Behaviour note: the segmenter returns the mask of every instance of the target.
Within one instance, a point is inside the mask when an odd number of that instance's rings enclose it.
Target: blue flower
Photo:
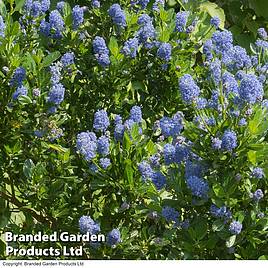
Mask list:
[[[95,113],[94,118],[93,129],[98,130],[103,132],[106,131],[110,124],[110,122],[106,111],[104,110],[99,110]]]
[[[17,100],[20,96],[26,96],[28,92],[27,88],[22,85],[20,85],[13,94],[12,96],[13,100]]]
[[[137,123],[140,123],[142,120],[142,112],[140,107],[138,106],[133,106],[130,111],[130,119]]]
[[[185,30],[186,25],[189,14],[189,12],[187,11],[181,11],[176,14],[176,30],[179,32],[184,32]]]
[[[100,232],[100,228],[99,224],[95,223],[93,219],[89,216],[82,216],[79,220],[79,224],[80,232],[84,234],[89,233],[90,233],[90,235],[96,234]]]
[[[46,19],[42,19],[41,23],[40,24],[40,32],[47,37],[50,35],[50,25],[49,23],[44,20]]]
[[[93,41],[93,50],[96,58],[99,64],[103,67],[107,67],[110,63],[109,55],[109,51],[106,45],[105,41],[102,37],[98,36],[96,36]]]
[[[72,64],[74,64],[74,53],[73,53],[68,52],[64,54],[61,58],[61,62],[64,67],[66,67]]]
[[[234,94],[238,94],[238,84],[234,76],[230,73],[226,71],[223,75],[222,78],[224,92],[226,92],[227,97],[230,93]]]
[[[51,102],[57,105],[59,105],[64,99],[65,90],[64,86],[60,83],[56,84],[53,84],[49,92],[48,97],[48,102]]]
[[[172,221],[176,223],[179,221],[179,216],[180,216],[179,212],[174,209],[174,208],[167,206],[166,206],[162,208],[162,215],[166,220],[166,221],[170,222]]]
[[[227,220],[231,218],[232,216],[232,214],[230,210],[225,206],[223,206],[219,208],[213,204],[212,204],[210,208],[210,210],[211,214],[215,217],[222,218]]]
[[[215,16],[211,18],[210,23],[211,25],[217,28],[218,28],[220,24],[220,20],[219,17]]]
[[[186,181],[187,187],[190,189],[193,195],[202,198],[207,198],[208,193],[209,189],[208,183],[204,180],[196,176],[191,176],[186,179]]]
[[[115,127],[114,132],[114,136],[116,141],[121,141],[123,138],[125,128],[123,124],[120,122],[116,124]]]
[[[159,12],[159,8],[160,6],[164,7],[165,1],[166,0],[155,0],[154,5],[153,3],[152,9],[157,12]]]
[[[267,37],[267,33],[265,29],[263,28],[259,28],[257,31],[258,34],[261,39],[266,40],[268,36]]]
[[[61,78],[61,66],[58,64],[54,64],[50,66],[51,79],[50,80],[52,84],[58,84],[60,82]]]
[[[0,14],[0,37],[3,37],[4,39],[5,35],[5,27],[6,27],[2,16]]]
[[[151,179],[153,176],[154,172],[152,168],[148,162],[144,161],[143,161],[138,165],[138,169],[142,176],[143,180]]]
[[[44,13],[49,10],[50,6],[50,0],[41,0],[41,11]]]
[[[84,13],[83,8],[82,8],[78,5],[77,5],[73,7],[72,12],[73,25],[73,29],[75,29],[75,30],[83,23],[84,19]]]
[[[103,135],[99,138],[97,143],[98,147],[98,153],[104,156],[108,155],[109,153],[109,145],[110,147],[109,139],[108,137]]]
[[[151,0],[138,0],[136,4],[142,5],[140,6],[142,7],[140,8],[145,9],[150,1]]]
[[[196,104],[196,105],[198,109],[202,109],[206,108],[208,102],[207,99],[200,97],[198,99],[197,97]]]
[[[205,54],[206,60],[210,61],[213,57],[212,50],[213,52],[213,44],[211,39],[210,39],[206,41],[203,46],[203,53]]]
[[[82,132],[77,135],[76,144],[77,149],[79,153],[81,153],[84,157],[86,161],[90,161],[96,156],[97,144],[97,140],[96,135],[92,132]]]
[[[153,167],[159,167],[160,163],[160,154],[155,154],[153,155],[149,158],[150,162]]]
[[[156,36],[156,33],[153,25],[151,21],[146,22],[144,21],[139,29],[136,34],[140,42],[148,46],[148,42],[153,40]],[[145,18],[144,16],[142,17],[142,16],[139,18]],[[148,18],[150,18],[149,15]],[[139,20],[138,21],[139,23]]]
[[[174,137],[178,135],[181,131],[183,128],[183,118],[181,114],[179,113],[178,113],[171,118],[167,117],[163,117],[160,121],[160,126],[162,133],[165,137],[173,136]]]
[[[169,61],[171,58],[171,54],[172,46],[168,43],[162,43],[159,47],[157,51],[157,56],[161,59],[166,60],[164,61]]]
[[[258,39],[255,44],[256,44],[256,46],[262,49],[268,49],[268,42],[267,41]]]
[[[39,1],[34,1],[32,4],[31,11],[31,15],[34,17],[38,17],[40,15],[41,11],[41,5]]]
[[[127,56],[131,56],[129,57],[134,58],[136,57],[139,44],[139,40],[135,37],[131,39],[130,39],[125,42],[123,47],[122,49],[122,53]]]
[[[145,14],[141,14],[143,15],[139,16],[137,23],[140,25],[144,25],[150,23],[152,23],[152,19],[149,15]]]
[[[265,177],[265,176],[264,172],[262,168],[257,167],[253,169],[251,175],[253,178],[261,179]]]
[[[117,26],[124,27],[126,26],[126,18],[124,12],[121,8],[119,4],[113,4],[108,11],[109,15],[111,16],[113,21]]]
[[[49,28],[50,32],[54,38],[60,38],[62,35],[63,30],[65,25],[62,17],[58,10],[54,10],[50,12],[49,19]]]
[[[253,199],[258,202],[258,201],[264,197],[264,195],[261,189],[257,189],[254,193],[253,195]]]
[[[232,234],[237,235],[241,232],[242,228],[242,224],[238,221],[232,221],[229,227],[229,230]]]
[[[214,61],[209,64],[209,69],[213,79],[216,85],[220,85],[219,84],[221,80],[221,64],[220,60],[216,59]]]
[[[211,145],[214,150],[218,150],[221,149],[222,144],[222,140],[221,140],[218,138],[212,138],[211,141]]]
[[[212,41],[215,46],[215,49],[216,53],[221,54],[231,49],[232,47],[233,38],[232,33],[226,30],[222,31],[217,31],[213,33],[212,37]]]
[[[92,0],[92,7],[95,8],[100,8],[100,1],[96,0]]]
[[[108,67],[110,65],[110,61],[109,56],[108,54],[97,54],[95,55],[98,62],[103,68]]]
[[[119,230],[117,229],[113,229],[112,231],[108,233],[107,238],[107,244],[111,246],[114,246],[121,242],[121,235]]]
[[[99,163],[100,165],[103,169],[107,169],[111,164],[111,162],[109,158],[100,158]]]
[[[17,67],[11,79],[10,84],[12,86],[22,86],[22,83],[26,76],[26,70],[22,67]]]
[[[57,3],[56,7],[58,11],[62,13],[65,5],[65,2],[63,1],[61,1]]]
[[[230,71],[239,70],[245,68],[249,68],[251,65],[251,59],[247,54],[247,53],[245,49],[239,46],[233,46],[230,50],[223,53],[223,61],[227,66]]]
[[[247,125],[247,122],[245,118],[241,118],[238,123],[238,126],[241,126],[239,127]]]
[[[187,74],[186,74],[180,78],[179,83],[179,87],[181,94],[182,100],[186,103],[188,104],[194,102],[192,101],[196,100],[200,93],[200,89],[199,88],[196,84],[191,75]]]
[[[255,74],[245,74],[245,75],[241,81],[239,88],[239,94],[241,99],[246,103],[254,104],[255,102],[260,101],[262,100],[263,96],[264,93],[262,84],[261,84]]]
[[[160,172],[154,172],[152,177],[151,179],[157,190],[160,190],[164,188],[166,184],[166,177]]]
[[[237,147],[237,137],[235,132],[231,130],[225,130],[225,131],[222,137],[222,149],[229,151],[231,151],[235,148]]]
[[[189,158],[190,154],[190,150],[188,145],[184,145],[184,144],[177,143],[175,147],[175,150],[174,161],[179,164],[182,162],[186,161]]]
[[[170,165],[170,164],[174,163],[175,158],[175,154],[176,150],[175,151],[175,146],[174,146],[171,144],[167,143],[167,145],[166,143],[163,149],[163,153],[165,162],[166,165]]]

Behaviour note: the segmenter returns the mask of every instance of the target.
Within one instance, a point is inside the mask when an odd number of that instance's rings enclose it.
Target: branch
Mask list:
[[[1,191],[0,192],[0,197],[13,204],[18,207],[19,210],[25,212],[27,212],[33,216],[37,221],[42,223],[46,223],[50,225],[53,224],[53,225],[55,224],[54,219],[49,219],[46,217],[40,214],[36,213],[33,209],[24,207],[25,205],[25,204],[21,202],[14,196],[10,196],[5,193]]]

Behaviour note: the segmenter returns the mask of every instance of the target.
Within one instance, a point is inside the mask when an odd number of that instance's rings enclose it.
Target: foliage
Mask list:
[[[83,259],[267,259],[268,212],[267,207],[267,79],[267,37],[263,29],[256,42],[251,44],[250,54],[243,48],[235,45],[231,32],[224,29],[225,16],[223,10],[215,4],[207,1],[170,1],[168,6],[149,1],[145,8],[141,8],[141,1],[101,1],[100,8],[91,1],[79,2],[81,6],[52,2],[50,8],[47,1],[35,2],[19,0],[0,1],[0,74],[1,78],[0,103],[0,178],[0,227],[2,232],[11,231],[17,234],[42,232],[48,234],[58,231],[102,233],[107,235],[107,244],[84,244]],[[0,240],[0,254],[3,259],[6,242]],[[30,244],[13,242],[14,247],[27,248]],[[37,247],[48,248],[48,243],[36,243]],[[61,248],[63,243],[57,243],[56,247]],[[64,243],[70,247],[73,243]],[[7,256],[15,259],[19,256]]]

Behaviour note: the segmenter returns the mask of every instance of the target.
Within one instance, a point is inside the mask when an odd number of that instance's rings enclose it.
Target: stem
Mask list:
[[[34,218],[38,221],[42,223],[46,223],[50,225],[53,224],[53,225],[55,224],[54,219],[49,219],[46,217],[42,215],[37,213],[33,210],[29,208],[25,207],[24,208],[25,204],[21,202],[14,196],[10,196],[5,193],[1,191],[0,192],[0,197],[18,207],[19,210],[25,212],[29,213]]]

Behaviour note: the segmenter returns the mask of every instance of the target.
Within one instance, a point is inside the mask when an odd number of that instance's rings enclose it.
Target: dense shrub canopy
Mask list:
[[[137,1],[91,1],[75,3],[48,1],[0,1],[0,138],[0,230],[16,233],[58,232],[106,234],[106,243],[83,243],[83,259],[267,259],[268,212],[267,205],[267,154],[268,150],[267,137],[267,80],[268,38],[264,26],[258,29],[249,49],[239,46],[231,31],[225,29],[224,11],[214,3],[206,1]],[[0,239],[0,254],[4,258],[6,243]],[[46,248],[49,244],[36,242],[36,246]],[[24,242],[15,247],[28,247]]]

